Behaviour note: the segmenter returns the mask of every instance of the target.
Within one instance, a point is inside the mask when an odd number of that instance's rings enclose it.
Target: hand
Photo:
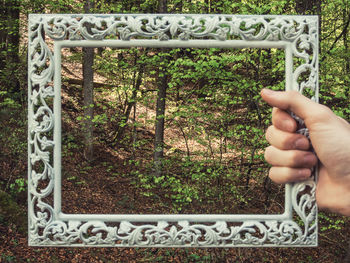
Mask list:
[[[269,172],[269,176],[275,183],[284,183],[302,181],[308,178],[311,174],[311,169],[317,162],[317,157],[320,159],[318,182],[316,188],[316,200],[319,207],[325,209],[345,215],[350,216],[350,124],[343,119],[337,116],[327,107],[316,103],[312,101],[295,91],[279,92],[263,89],[261,95],[264,100],[273,107],[272,118],[273,125],[268,128],[266,132],[266,139],[272,145],[265,149],[265,160],[273,166]],[[296,122],[285,110],[291,111],[304,120],[306,126],[309,130],[310,138],[312,145],[317,156],[310,151],[310,146],[309,142],[305,136],[295,133],[297,126]]]

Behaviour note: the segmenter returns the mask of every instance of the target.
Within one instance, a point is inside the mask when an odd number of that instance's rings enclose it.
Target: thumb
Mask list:
[[[284,110],[288,110],[294,113],[305,121],[306,126],[312,125],[313,123],[322,121],[326,120],[331,112],[328,108],[324,106],[314,102],[296,91],[273,91],[269,89],[262,89],[261,94],[262,98],[270,105],[278,108]]]

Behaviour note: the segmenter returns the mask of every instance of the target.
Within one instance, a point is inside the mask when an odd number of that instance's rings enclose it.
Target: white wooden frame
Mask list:
[[[124,246],[191,247],[308,246],[317,246],[317,209],[315,199],[315,181],[317,169],[314,169],[312,179],[304,182],[286,185],[284,213],[275,215],[221,214],[200,215],[196,214],[154,214],[148,215],[114,214],[64,214],[61,209],[61,49],[65,47],[131,47],[138,46],[147,47],[252,48],[279,48],[285,51],[285,64],[286,90],[296,90],[303,94],[304,89],[310,89],[315,93],[314,100],[318,101],[318,18],[314,16],[204,15],[138,14],[114,14],[108,15],[88,14],[31,14],[29,18],[28,87],[28,194],[29,246]],[[306,74],[306,80],[298,81],[300,74]],[[293,62],[293,56],[300,59]],[[53,99],[53,108],[49,101]]]

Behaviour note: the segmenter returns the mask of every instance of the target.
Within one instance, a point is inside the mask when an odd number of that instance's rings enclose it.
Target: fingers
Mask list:
[[[271,180],[279,184],[289,183],[294,182],[301,181],[305,180],[311,176],[311,170],[307,168],[300,168],[280,167],[272,167],[269,172],[269,176]]]
[[[295,134],[297,127],[296,121],[285,111],[287,110],[293,112],[304,120],[307,127],[311,126],[315,123],[321,121],[320,116],[330,116],[319,113],[327,113],[327,108],[314,102],[295,91],[277,92],[266,89],[262,89],[261,94],[262,98],[269,104],[274,107],[272,115],[272,121],[273,125],[268,128],[266,134],[266,138],[272,146],[265,149],[265,158],[273,167],[270,169],[269,176],[275,183],[285,183],[299,181],[307,179],[311,174],[311,169],[317,162],[317,157],[311,152],[307,151],[310,146],[308,139],[304,136],[299,134]]]
[[[296,121],[285,111],[287,110],[293,112],[298,116],[304,120],[306,125],[311,132],[318,123],[327,122],[333,117],[332,112],[326,107],[318,104],[314,102],[295,91],[278,92],[266,89],[262,89],[261,94],[262,98],[269,104],[274,107],[272,117],[273,126],[269,127],[266,133],[266,138],[272,146],[265,149],[265,159],[273,166],[270,170],[269,175],[271,179],[277,183],[286,183],[304,180],[311,175],[311,168],[317,164],[317,156],[311,152],[307,151],[310,146],[309,142],[305,136],[299,134],[295,134],[297,127]]]
[[[278,129],[274,126],[270,126],[266,132],[266,138],[272,146],[265,149],[265,160],[274,166],[269,170],[269,176],[275,183],[285,183],[301,181],[307,179],[311,174],[311,168],[317,163],[317,159],[315,155],[307,150],[310,146],[308,139],[302,135],[288,132]]]
[[[304,120],[307,126],[317,122],[323,121],[327,121],[329,117],[332,113],[328,108],[322,105],[316,103],[307,98],[296,91],[287,91],[283,92],[279,91],[274,91],[267,89],[262,89],[261,94],[262,98],[269,104],[274,107],[284,110],[289,110],[293,112]]]
[[[304,136],[303,135],[294,133],[286,132],[275,127],[276,126],[271,126],[267,129],[266,134],[266,138],[269,143],[275,147],[281,150],[308,150],[310,146],[308,139]]]
[[[311,174],[311,169],[317,162],[317,157],[312,153],[307,151],[293,150],[281,150],[276,148],[270,145],[265,151],[265,160],[274,166],[270,168],[269,175],[270,179],[276,183],[281,184],[306,180]]]
[[[275,107],[274,106],[272,113],[272,122],[275,127],[281,130],[289,132],[295,132],[297,127],[296,121],[286,112]]]
[[[265,151],[265,160],[273,166],[283,167],[298,168],[311,168],[316,165],[317,161],[317,157],[313,153],[308,151],[292,150],[281,150],[272,146],[268,146]]]

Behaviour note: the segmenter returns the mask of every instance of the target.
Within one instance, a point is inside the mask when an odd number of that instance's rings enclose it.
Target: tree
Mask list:
[[[137,65],[138,56],[138,52],[136,50],[135,54],[133,66],[134,71],[132,79],[132,93],[130,98],[125,97],[126,103],[125,111],[123,113],[123,115],[121,124],[117,129],[116,135],[113,141],[119,142],[122,138],[124,135],[126,129],[126,125],[125,125],[128,121],[130,117],[130,113],[134,107],[134,115],[136,114],[136,110],[137,94],[140,89],[144,72],[145,64],[144,66],[142,62]],[[135,116],[133,119],[134,123],[135,121]],[[147,52],[147,49],[144,51]]]
[[[319,0],[295,0],[295,5],[296,11],[300,14],[306,15],[307,14],[320,14],[321,12],[321,1]]]
[[[163,54],[161,57],[159,72],[158,77],[158,84],[157,82],[158,87],[156,107],[156,118],[155,129],[154,152],[154,168],[155,176],[159,177],[162,173],[162,164],[164,149],[164,123],[166,100],[166,92],[168,84],[168,76],[166,70],[166,58],[164,55],[167,49],[160,49]],[[159,13],[167,13],[167,0],[159,0]]]
[[[88,161],[91,161],[93,157],[93,121],[92,123],[93,115],[93,108],[94,104],[93,97],[93,79],[94,71],[93,73],[94,52],[94,48],[83,48],[83,86],[84,108],[84,128],[85,152],[85,156]],[[84,5],[84,12],[89,13],[93,7],[94,3],[91,1],[86,1]]]

